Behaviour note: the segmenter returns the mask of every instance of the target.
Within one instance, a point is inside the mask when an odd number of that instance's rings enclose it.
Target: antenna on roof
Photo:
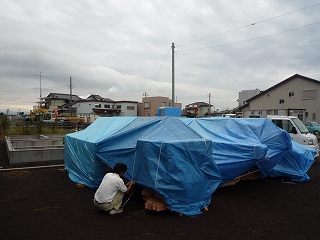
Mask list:
[[[53,62],[51,63],[41,71],[40,70],[40,74],[38,75],[32,75],[35,76],[39,76],[40,78],[40,99],[41,101],[42,95],[42,77],[45,77],[41,75],[43,71],[45,71],[49,66],[53,64]],[[40,101],[39,103],[40,106]]]

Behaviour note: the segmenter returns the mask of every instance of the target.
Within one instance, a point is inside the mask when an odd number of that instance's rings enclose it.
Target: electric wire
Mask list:
[[[320,5],[320,3],[317,3],[300,9],[289,12],[273,17],[256,22],[237,28],[233,29],[214,35],[203,38],[183,44],[177,45],[176,48],[191,44],[197,42],[211,38],[228,33],[235,31],[252,26],[253,26],[269,21],[285,16],[291,14],[310,8]],[[299,27],[272,34],[251,39],[236,42],[227,44],[223,44],[209,47],[196,48],[183,50],[178,50],[182,52],[190,51],[199,50],[211,48],[220,47],[237,44],[257,40],[263,38],[269,37],[287,32],[295,30],[309,26],[319,23],[320,22],[316,22],[314,23]],[[160,72],[166,60],[171,49],[171,46],[170,48],[154,80],[151,87],[150,88],[148,94],[151,90],[154,84],[156,79],[157,79]]]
[[[161,71],[166,60],[168,56],[171,49],[171,47],[170,47],[168,52],[167,53],[165,58],[156,76],[148,92],[149,93],[150,93],[153,86],[155,82],[159,75],[160,71]]]
[[[178,51],[182,52],[188,51],[201,50],[210,48],[214,48],[226,46],[238,44],[252,41],[256,40],[273,36],[285,33],[296,30],[307,27],[320,23],[320,21],[316,22],[302,26],[290,29],[275,33],[250,39],[240,41],[229,43],[217,45],[205,47],[189,49],[181,50]]]
[[[319,5],[320,5],[320,3],[316,3],[316,4],[306,7],[293,11],[286,13],[273,17],[263,20],[253,23],[237,28],[233,29],[220,33],[210,36],[200,39],[196,40],[183,44],[176,46],[177,48],[183,46],[187,45],[204,40],[218,36],[235,31],[246,28],[252,26],[269,21],[278,18],[294,13]]]

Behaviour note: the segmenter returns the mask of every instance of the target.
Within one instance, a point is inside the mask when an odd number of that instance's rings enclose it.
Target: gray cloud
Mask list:
[[[221,109],[237,107],[238,94],[241,90],[258,88],[263,90],[297,73],[319,80],[320,76],[318,64],[320,59],[319,46],[319,4],[316,0],[296,1],[222,1],[191,0],[183,1],[88,1],[12,1],[6,0],[0,2],[0,27],[2,31],[0,38],[1,49],[0,56],[0,112],[9,109],[13,112],[30,110],[40,96],[39,75],[42,71],[42,95],[46,96],[51,92],[69,93],[69,81],[72,76],[73,93],[83,97],[93,93],[116,100],[128,100],[141,101],[142,95],[145,91],[151,96],[166,96],[171,98],[171,42],[176,44],[175,62],[176,96],[183,105],[196,101],[208,101],[208,92],[212,95],[211,102]]]

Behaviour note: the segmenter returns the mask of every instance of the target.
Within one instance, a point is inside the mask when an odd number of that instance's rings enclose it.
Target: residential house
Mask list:
[[[193,118],[208,117],[213,115],[212,107],[211,103],[209,108],[209,104],[204,102],[196,102],[194,103],[193,103],[186,105],[182,113],[183,118],[184,117]]]
[[[137,110],[138,102],[132,101],[115,101],[108,98],[103,98],[98,95],[90,95],[88,98],[77,101],[74,105],[76,109],[77,116],[83,118],[86,123],[91,123],[99,117],[101,116],[105,117],[124,116],[137,116]]]
[[[41,98],[40,107],[48,110],[48,112],[54,112],[57,106],[59,109],[59,113],[62,117],[64,115],[66,116],[70,116],[75,113],[75,109],[72,108],[73,103],[81,99],[81,98],[76,95],[65,94],[59,93],[51,93],[46,97]]]
[[[137,116],[138,102],[134,101],[115,101],[108,98],[104,98],[98,95],[93,94],[86,98],[87,99],[82,99],[76,95],[72,95],[57,93],[51,93],[46,97],[42,98],[42,108],[49,110],[47,111],[53,113],[58,106],[59,117],[70,117],[70,116],[83,118],[86,123],[92,123],[96,119],[101,116]]]
[[[76,95],[65,94],[59,93],[51,93],[46,97],[41,98],[42,104],[40,104],[50,112],[52,112],[56,109],[55,108],[66,104],[75,102],[81,99],[81,98]]]
[[[139,104],[139,108],[138,110],[139,116],[157,116],[158,114],[158,108],[163,107],[172,107],[172,100],[167,97],[164,97],[159,96],[155,97],[143,97],[142,100],[142,104]],[[175,103],[175,106],[173,107],[182,108],[182,104],[180,103]]]
[[[320,93],[320,81],[297,74],[292,76],[247,100],[245,105],[241,107],[243,117],[265,117],[268,115],[288,115],[297,116],[302,122],[311,121],[315,121],[320,122]]]

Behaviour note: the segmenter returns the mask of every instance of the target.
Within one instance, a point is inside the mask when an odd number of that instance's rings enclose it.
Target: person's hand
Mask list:
[[[135,185],[135,182],[133,181],[129,181],[129,185]]]
[[[134,181],[131,181],[127,182],[126,186],[128,187],[132,185],[132,186],[136,183]]]

